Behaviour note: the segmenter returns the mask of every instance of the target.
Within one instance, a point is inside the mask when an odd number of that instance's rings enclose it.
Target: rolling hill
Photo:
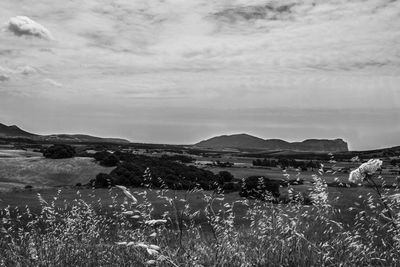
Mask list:
[[[25,137],[32,138],[38,136],[38,135],[31,133],[30,133],[19,128],[18,126],[14,125],[8,126],[0,123],[0,137]]]
[[[278,139],[264,139],[246,134],[236,134],[232,135],[224,135],[211,138],[195,144],[195,147],[217,149],[234,148],[244,150],[248,149],[271,150],[286,150],[299,151],[322,152],[335,152],[348,151],[348,146],[346,142],[341,139],[330,140],[326,139],[310,139],[299,142],[289,142]]]
[[[0,138],[13,139],[22,138],[28,140],[36,141],[41,142],[53,142],[76,143],[88,142],[93,143],[129,143],[131,142],[125,139],[115,138],[105,138],[88,135],[80,134],[60,134],[44,135],[40,135],[28,132],[22,129],[15,125],[8,126],[0,123]]]

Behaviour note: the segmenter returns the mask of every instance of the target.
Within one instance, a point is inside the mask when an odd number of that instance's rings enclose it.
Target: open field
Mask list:
[[[131,193],[138,201],[126,196],[120,189],[87,189],[65,188],[58,195],[57,190],[20,191],[0,194],[1,199],[12,206],[1,211],[0,254],[3,266],[12,266],[17,262],[27,266],[36,266],[38,262],[47,266],[145,266],[149,265],[164,266],[212,266],[240,266],[346,266],[397,266],[400,260],[392,224],[380,220],[379,198],[368,202],[368,193],[374,193],[371,189],[361,188],[328,189],[328,203],[324,199],[325,192],[321,191],[316,196],[316,205],[308,206],[294,203],[287,205],[243,199],[235,193],[222,195],[209,192],[166,191],[142,189],[130,189]],[[29,210],[23,209],[22,204],[28,204]],[[399,207],[393,202],[392,210]]]
[[[306,182],[302,185],[293,185],[294,194],[308,193],[314,205],[303,205],[301,201],[279,204],[240,197],[238,192],[218,194],[213,191],[196,191],[129,188],[133,199],[116,187],[109,189],[92,189],[85,186],[75,186],[76,182],[85,184],[100,172],[109,173],[113,168],[102,167],[91,158],[47,159],[33,155],[24,155],[22,151],[8,151],[8,156],[0,159],[0,185],[3,189],[0,193],[0,266],[13,266],[17,263],[26,266],[146,266],[151,265],[164,266],[300,266],[397,266],[400,262],[397,237],[398,226],[383,208],[382,202],[373,188],[364,186],[347,188],[325,187],[320,183],[312,183],[314,174],[330,183],[336,178],[343,182],[347,181],[349,174],[332,170],[330,165],[328,171],[322,174],[311,170],[299,172],[292,168],[285,170],[252,166],[223,168],[212,166],[201,166],[215,173],[228,170],[238,179],[254,175],[281,180],[288,174],[291,179],[300,178]],[[388,200],[391,212],[398,212],[399,208],[395,198],[391,198],[396,189],[381,190]],[[382,173],[384,179],[393,182],[397,174],[385,168]],[[287,187],[280,187],[281,198],[290,199]],[[32,184],[32,189],[23,188]],[[229,162],[237,163],[230,157]]]
[[[66,188],[28,190],[24,189],[8,192],[0,193],[0,210],[9,206],[12,208],[16,207],[23,208],[27,206],[34,212],[40,211],[41,205],[38,196],[39,193],[43,199],[49,203],[57,197],[56,205],[60,207],[67,206],[74,202],[75,200],[80,199],[91,205],[95,208],[101,208],[105,210],[116,201],[121,204],[124,200],[124,196],[119,189],[114,188],[110,189],[94,189],[71,187],[64,187]],[[347,209],[353,207],[355,203],[363,203],[367,198],[368,193],[374,193],[373,189],[365,187],[347,188],[341,188],[329,187],[327,191],[328,194],[329,204],[338,209],[342,210],[341,217],[337,219],[343,223],[352,224],[354,219],[355,212]],[[186,199],[193,210],[203,210],[205,207],[204,194],[211,196],[213,191],[195,192],[190,192],[181,190],[169,191],[165,194],[171,198]],[[159,217],[168,209],[165,200],[158,197],[160,190],[150,190],[137,188],[130,191],[138,198],[140,204],[143,200],[140,196],[146,191],[148,199],[155,207],[155,209],[152,216]],[[244,219],[248,207],[240,204],[235,207],[236,216],[235,224],[240,225],[248,221]],[[238,192],[233,192],[224,195],[224,200],[218,204],[218,209],[223,204],[243,201],[246,199],[239,196]],[[304,192],[313,188],[309,185],[301,185],[292,187],[296,192]],[[281,191],[283,196],[287,195],[287,190],[283,187]],[[354,209],[357,211],[363,210],[364,204]]]
[[[74,185],[78,183],[86,184],[89,180],[94,178],[99,172],[110,172],[112,168],[103,167],[95,163],[93,159],[89,158],[82,158],[60,159],[54,160],[35,156],[37,157],[16,157],[0,158],[0,191],[9,190],[13,188],[20,188],[29,185],[35,187],[49,187],[69,185]]]

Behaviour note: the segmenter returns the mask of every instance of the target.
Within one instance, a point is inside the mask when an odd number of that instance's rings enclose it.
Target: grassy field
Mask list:
[[[299,173],[291,168],[285,172],[278,168],[227,168],[205,167],[215,173],[228,169],[237,179],[254,175],[282,179],[288,174],[291,179],[300,178],[305,180],[306,184],[280,188],[281,195],[290,199],[289,195],[307,193],[314,205],[305,205],[295,199],[287,204],[241,198],[237,192],[223,194],[210,191],[182,191],[137,188],[121,189],[114,187],[110,189],[96,189],[74,186],[77,182],[85,184],[99,172],[108,172],[113,168],[103,168],[88,158],[53,160],[17,152],[7,152],[9,156],[0,158],[0,186],[8,185],[8,190],[0,191],[0,266],[222,266],[400,266],[400,194],[398,189],[376,189],[364,186],[347,188],[327,187],[324,181],[331,182],[336,178],[346,182],[349,174],[328,172],[323,174],[309,171]],[[396,176],[384,170],[383,177],[392,182]],[[23,189],[27,184],[33,185],[33,189]]]
[[[24,189],[0,193],[0,209],[5,209],[8,205],[12,208],[23,208],[27,206],[34,212],[40,211],[41,205],[38,194],[46,201],[50,203],[56,198],[55,204],[59,207],[63,207],[72,203],[78,199],[82,200],[96,208],[101,208],[106,210],[114,202],[123,203],[124,196],[119,189],[115,188],[109,189],[94,189],[71,187],[63,188],[37,189],[30,190]],[[366,199],[369,193],[373,193],[373,189],[365,187],[347,188],[338,188],[330,187],[327,189],[329,204],[333,207],[342,210],[340,222],[348,224],[352,224],[354,217],[354,211],[349,211],[348,207],[354,207],[356,203],[363,203]],[[211,196],[213,191],[197,192],[189,192],[183,190],[167,191],[166,196],[179,199],[186,199],[193,210],[202,210],[206,207],[203,199],[204,193]],[[160,190],[149,190],[141,188],[134,188],[130,190],[135,196],[141,196],[145,191],[149,201],[153,204],[155,208],[152,216],[159,217],[170,208],[164,200],[159,198]],[[244,219],[247,209],[246,205],[238,204],[235,209],[236,215],[236,225],[243,225],[248,221]],[[243,201],[246,199],[239,196],[238,192],[225,193],[223,202],[220,202],[219,209],[223,204]],[[308,185],[301,185],[292,187],[296,192],[304,192],[312,188]],[[282,187],[281,192],[283,196],[287,196],[287,189]],[[363,205],[355,208],[356,211],[363,209]],[[140,203],[144,199],[137,197]],[[179,208],[183,208],[180,204]],[[199,218],[203,220],[206,218]]]
[[[0,266],[205,266],[400,266],[398,225],[389,218],[372,189],[361,188],[328,189],[315,185],[314,190],[314,206],[305,206],[295,202],[284,205],[261,201],[242,199],[235,193],[225,195],[202,191],[191,192],[141,189],[130,189],[130,195],[117,188],[92,190],[83,188],[77,192],[76,188],[64,189],[59,193],[54,190],[23,191],[0,194],[3,202],[20,208],[5,208],[0,210]],[[399,202],[389,200],[387,204],[392,214],[399,212]],[[31,208],[22,208],[25,203]]]
[[[30,185],[34,187],[49,187],[69,185],[74,185],[78,183],[86,184],[89,180],[94,178],[99,172],[110,172],[112,168],[105,168],[95,163],[93,159],[89,158],[82,158],[60,159],[56,160],[43,158],[44,157],[10,157],[6,158],[0,158],[0,191],[8,191],[14,188],[21,188],[27,185]]]
[[[281,168],[275,167],[224,167],[224,168],[212,166],[207,166],[203,168],[217,174],[221,171],[227,171],[231,173],[235,178],[239,179],[246,178],[250,176],[263,176],[278,180],[285,179],[286,175],[289,175],[290,179],[296,179],[298,178],[310,183],[313,179],[313,175],[320,175],[318,170],[311,171],[310,169],[306,171],[299,171],[293,168],[288,168],[285,172]],[[325,181],[329,183],[336,181],[344,182],[348,182],[349,173],[342,172],[329,170],[323,174]],[[397,172],[391,172],[389,168],[382,171],[382,176],[387,183],[391,184],[396,181],[396,177],[399,176]],[[352,164],[353,170],[357,164]]]

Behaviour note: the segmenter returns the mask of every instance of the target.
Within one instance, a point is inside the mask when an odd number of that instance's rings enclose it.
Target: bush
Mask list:
[[[224,183],[223,185],[223,189],[226,193],[229,192],[233,192],[240,191],[241,189],[241,187],[240,183],[234,182],[227,182],[229,183]]]
[[[111,155],[113,155],[110,152],[106,151],[102,151],[100,152],[96,152],[93,156],[96,161],[101,161],[105,159]]]
[[[111,154],[100,161],[100,165],[107,167],[113,167],[115,166],[120,162],[118,157],[113,154]]]
[[[218,182],[221,184],[227,183],[231,182],[234,178],[234,177],[230,172],[226,171],[220,171],[218,174]]]
[[[75,150],[72,146],[64,144],[57,144],[49,147],[43,152],[43,156],[47,158],[55,159],[70,158],[74,157],[76,155],[76,151]]]

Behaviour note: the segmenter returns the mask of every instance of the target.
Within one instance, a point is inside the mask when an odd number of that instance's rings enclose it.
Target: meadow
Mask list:
[[[78,157],[66,159],[48,159],[38,156],[27,157],[17,153],[11,154],[11,152],[7,158],[0,158],[0,191],[8,191],[23,188],[27,186],[31,186],[34,188],[49,188],[57,186],[74,185],[78,183],[85,184],[91,179],[101,172],[109,172],[112,168],[103,167],[95,163],[93,159],[89,158],[84,158]]]
[[[30,188],[15,188],[0,193],[0,266],[250,266],[400,266],[400,191],[398,187],[386,188],[366,186],[350,187],[328,187],[327,183],[333,179],[336,173],[320,171],[299,173],[293,170],[282,171],[277,169],[232,168],[238,172],[234,175],[249,175],[243,171],[258,171],[289,180],[300,176],[308,182],[303,185],[290,185],[281,189],[281,195],[289,201],[284,203],[274,202],[268,192],[264,192],[262,199],[248,199],[240,197],[238,192],[225,193],[221,190],[207,191],[201,189],[185,190],[172,190],[165,187],[159,188],[139,188],[111,187],[107,189],[93,189],[86,186],[75,186],[76,178],[86,172],[85,180],[98,168],[103,168],[89,159],[49,160],[46,166],[46,158],[13,158],[12,170],[16,172],[15,177],[22,177],[17,168],[27,165],[23,161],[36,163],[44,168],[37,170],[42,172],[43,178],[37,180],[37,186]],[[60,180],[44,175],[48,171],[55,173],[69,170],[69,176]],[[381,182],[388,178],[391,184],[396,181],[385,172],[381,176],[376,174],[374,179]],[[312,199],[312,205],[304,205],[302,199],[305,193]],[[341,181],[348,180],[348,174],[339,173]],[[3,165],[2,173],[13,174],[7,167]],[[41,183],[54,185],[40,187]]]

